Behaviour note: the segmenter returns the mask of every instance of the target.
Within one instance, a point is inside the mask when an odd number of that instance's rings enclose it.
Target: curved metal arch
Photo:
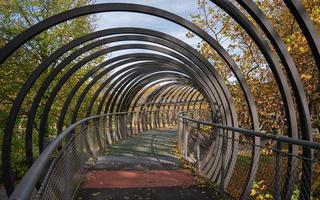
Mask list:
[[[104,43],[104,42],[117,41],[117,38],[109,38],[102,41],[100,41],[94,42],[94,43],[98,45],[98,44],[100,45]],[[56,73],[57,73],[60,68],[61,70],[61,67],[60,67],[56,68],[55,74]],[[87,48],[82,48],[85,49],[81,52],[83,52],[89,49],[89,48],[88,46]],[[89,44],[91,45],[87,45],[91,47],[90,48],[92,48],[96,45]],[[74,58],[78,55],[80,54],[78,53],[74,53],[77,54],[72,57]],[[41,96],[41,92],[36,93],[39,95],[37,96]],[[34,118],[32,117],[28,118],[32,120],[29,121],[34,121],[32,119]],[[51,80],[53,76],[54,78],[54,73],[51,77]],[[127,36],[126,39],[129,39]],[[121,37],[118,38],[121,39]],[[35,98],[38,99],[40,98]],[[41,118],[44,119],[46,118]],[[44,85],[46,85],[45,83]],[[34,103],[33,105],[35,105]],[[32,111],[31,113],[33,113]],[[29,130],[28,128],[27,130]],[[64,63],[65,65],[65,62]]]
[[[44,118],[42,118],[44,122],[44,119],[46,119],[45,116]],[[50,102],[53,102],[53,98],[52,101]],[[54,94],[53,92],[52,94]],[[50,97],[49,99],[51,99]],[[41,125],[40,127],[42,127]],[[100,44],[101,44],[101,43],[100,42]],[[38,92],[38,94],[39,94],[39,93]],[[47,105],[48,105],[48,104],[47,103]],[[49,105],[50,105],[50,104],[49,103]],[[45,110],[46,110],[46,109],[45,108]],[[42,122],[42,124],[43,124],[43,123]],[[41,148],[40,147],[40,149],[41,149]]]
[[[106,79],[104,83],[102,83],[98,90],[95,93],[90,102],[90,105],[88,106],[86,116],[90,115],[92,107],[92,105],[99,93],[105,86],[109,81],[107,80],[111,80],[110,81],[119,74],[121,74],[121,71],[125,71],[127,69],[121,69],[123,70],[119,71]],[[139,60],[143,60],[148,57],[145,56],[149,54],[137,53],[136,54],[132,54],[130,55],[136,58],[134,60],[134,58],[130,60],[125,60],[124,62],[120,63],[121,62],[114,64],[118,66],[112,66],[109,68],[102,72],[100,73],[102,74],[106,74],[106,72],[105,71],[107,71],[113,70],[113,69],[122,64],[126,64],[132,62],[138,61]],[[100,75],[97,75],[90,83],[83,92],[84,94],[88,93],[86,91],[90,90],[91,86],[101,78]],[[129,70],[135,69],[133,65],[130,66],[126,68],[133,68]],[[126,57],[126,55],[122,56],[118,56],[121,57]],[[112,87],[109,88],[112,89]],[[150,56],[149,59],[150,61]],[[117,58],[116,60],[118,60]]]
[[[189,110],[189,108],[192,100],[195,96],[197,94],[197,90],[196,90],[191,94],[190,99],[190,100],[187,105],[187,113]],[[196,97],[196,101],[197,99],[199,97]]]
[[[177,97],[177,103],[174,104],[174,115],[176,115],[176,113],[179,113],[175,110],[177,110],[178,107],[179,109],[179,101],[183,100],[181,99],[185,97],[185,95],[193,90],[193,88],[190,88],[188,89],[182,93]]]
[[[237,0],[249,13],[262,29],[275,48],[280,58],[289,78],[293,91],[295,97],[297,101],[297,106],[298,112],[302,114],[302,117],[299,117],[301,126],[304,127],[301,130],[303,139],[311,140],[311,124],[309,111],[305,94],[297,69],[293,60],[286,48],[280,37],[259,8],[251,1]],[[231,3],[225,0],[219,1],[215,0],[211,0],[226,12],[238,22],[250,36],[259,48],[268,62],[271,68],[275,67],[280,69],[279,65],[269,46],[255,27],[242,12]],[[307,38],[310,46],[316,47],[314,39],[318,36],[311,22],[307,16],[303,7],[298,1],[284,1],[295,16],[296,20],[299,20],[301,28],[305,30],[304,34],[309,34]],[[284,105],[287,106],[286,115],[289,122],[288,126],[289,130],[289,136],[291,137],[298,138],[298,126],[297,124],[298,120],[295,114],[295,110],[291,99]],[[287,173],[289,180],[284,188],[287,197],[289,198],[288,194],[291,194],[293,189],[293,185],[288,187],[288,183],[292,183],[294,179],[294,175],[292,171],[295,166],[294,160],[288,161],[291,168]],[[282,81],[278,86],[283,87],[283,91],[288,93],[286,96],[290,97],[290,88],[286,86],[286,82]],[[318,41],[318,48],[315,48],[311,51],[315,54],[315,59],[319,58],[320,41]],[[302,182],[302,187],[310,188],[311,180],[304,179]],[[298,151],[297,147],[290,147],[290,152],[297,156]],[[276,75],[275,78],[280,80],[284,78],[284,74],[272,73]],[[248,196],[251,187],[247,187],[244,197]],[[307,157],[311,157],[311,152],[304,151],[304,155]],[[300,14],[304,13],[304,20],[302,20]],[[308,28],[313,30],[312,36],[308,30]],[[298,6],[302,10],[300,11],[296,10]],[[308,23],[309,27],[307,28],[304,22]],[[311,166],[309,166],[309,171],[311,170]],[[250,181],[251,184],[253,180]]]
[[[126,91],[131,89],[135,87],[135,85],[139,84],[139,83],[144,85],[150,82],[150,78],[154,77],[158,79],[162,77],[168,78],[173,76],[173,78],[180,77],[181,75],[180,73],[174,72],[166,72],[161,70],[157,72],[157,70],[153,70],[152,74],[149,74],[149,72],[147,69],[147,75],[140,75],[140,73],[133,73],[131,76],[134,78],[131,80],[123,80],[124,83],[119,85],[115,90],[120,92],[114,93],[112,93],[106,104],[105,109],[113,110],[117,110],[121,109],[120,105],[124,100],[125,102],[125,97],[121,97],[125,95],[124,92],[123,88],[127,86],[124,85],[128,85]],[[148,67],[152,69],[152,65]],[[117,106],[117,108],[114,107]]]
[[[90,105],[94,103],[95,99],[96,98],[100,95],[99,94],[109,81],[123,72],[124,72],[127,70],[132,70],[129,68],[135,69],[134,67],[138,66],[142,66],[151,63],[149,62],[144,62],[142,63],[136,63],[122,69],[121,69],[117,72],[108,78],[108,81],[106,81],[102,84],[94,95],[90,103]],[[85,96],[95,82],[97,82],[100,78],[101,77],[96,77],[90,86],[89,84],[81,94],[77,104],[75,108],[76,112],[74,112],[74,114],[72,118],[72,122],[76,121],[77,113]],[[142,57],[142,55],[139,59],[131,60],[127,60],[122,63],[123,64],[128,64],[132,62],[141,61],[145,61],[145,58],[147,58],[147,57]],[[91,106],[89,106],[87,110],[87,113],[91,113]],[[143,56],[150,55],[152,54],[142,54]],[[150,60],[151,57],[148,57],[148,61],[149,60]],[[114,84],[119,84],[116,82],[114,82]]]
[[[133,102],[133,105],[132,103],[127,106],[129,107],[127,108],[131,107],[131,111],[135,111],[134,110],[136,107],[136,105],[139,101],[142,96],[147,90],[146,88],[144,92],[140,92],[142,93],[140,95],[135,97],[136,98],[134,102],[134,97],[131,102]],[[168,90],[171,91],[170,89],[172,89],[172,87],[179,85],[182,85],[180,84],[179,83],[178,81],[177,83],[173,83],[169,85],[166,87],[162,87],[158,88],[158,90],[162,89],[166,91]],[[142,108],[145,103],[144,104],[140,106],[140,110],[142,110]],[[140,127],[138,123],[138,130],[140,130]],[[132,107],[131,105],[132,104]]]
[[[191,23],[191,25],[192,25],[192,24]]]
[[[157,55],[160,59],[161,57],[162,56]]]
[[[294,17],[298,23],[307,41],[314,56],[318,69],[319,73],[320,71],[320,38],[314,25],[308,16],[308,15],[304,7],[301,2],[302,1],[296,0],[284,0],[285,3],[290,10]]]
[[[106,92],[106,94],[111,93],[108,91],[114,90],[114,89],[113,85],[110,85],[110,86]],[[134,70],[130,70],[128,73],[123,75],[122,76],[126,77],[127,75],[128,74],[132,73],[130,74],[134,73]],[[137,75],[138,74],[135,74],[135,78]],[[115,82],[112,83],[115,85]],[[98,90],[96,93],[99,92]],[[103,87],[103,85],[100,86]],[[120,83],[119,85],[121,85]]]
[[[128,104],[127,109],[131,111],[129,112],[134,112],[135,109],[137,104],[145,93],[151,88],[152,88],[158,84],[163,82],[167,82],[170,81],[166,79],[162,79],[158,81],[155,81],[147,87],[144,87],[144,90],[140,90],[134,97],[130,103]],[[167,89],[180,84],[178,81],[172,81],[159,87],[155,89],[155,90],[163,92],[163,91],[167,90]],[[141,107],[143,105],[140,105],[140,109]]]
[[[145,81],[149,82],[148,78],[150,77],[154,77],[155,80],[161,78],[163,76],[167,76],[168,78],[168,72],[162,72],[162,74],[160,74],[161,72],[156,73],[158,74],[150,74],[146,76],[141,76],[141,77],[140,81],[138,76],[134,74],[131,76],[136,77],[137,77],[138,80],[132,83],[136,84],[135,83],[135,82],[141,85],[145,85],[146,84]],[[117,97],[119,93],[116,94],[112,93],[112,96],[116,96],[115,98],[111,97],[109,98],[106,104],[105,109],[109,109],[108,108],[111,107],[110,109],[114,109],[113,108],[117,102]],[[101,104],[100,102],[100,105],[103,105],[103,100]],[[127,82],[127,80],[124,80],[124,82]],[[125,84],[121,84],[122,87]],[[176,76],[176,75],[172,77],[175,78]],[[119,89],[115,89],[118,91],[119,91]],[[180,77],[180,74],[179,75]],[[147,80],[144,80],[145,79]]]
[[[302,117],[299,117],[301,127],[301,130],[306,132],[310,131],[310,116],[307,103],[305,92],[301,82],[300,77],[293,59],[287,49],[279,34],[278,33],[262,11],[251,1],[236,0],[252,17],[257,23],[271,42],[275,49],[287,73],[289,80],[291,83],[294,95],[297,102],[297,108],[299,112]],[[318,35],[300,2],[295,0],[293,1],[288,1],[284,0],[293,15],[298,22],[305,36],[314,55],[319,71],[320,63],[320,40]],[[286,193],[285,198],[291,199],[291,194],[294,188],[293,182],[294,178],[294,171],[292,170],[295,166],[295,162],[290,160],[288,164],[290,169],[287,173],[289,178],[290,179],[286,178],[285,188],[283,189]],[[297,153],[297,149],[291,149],[295,147],[289,146],[290,150],[295,156]],[[310,156],[310,153],[305,151],[304,156]],[[303,184],[307,186],[306,181],[310,183],[307,179]],[[309,134],[301,134],[305,136]]]
[[[147,101],[147,104],[145,108],[144,108],[146,112],[148,112],[152,111],[152,109],[153,105],[151,105],[154,100],[155,102],[155,100],[157,96],[157,95],[153,96]],[[180,90],[182,91],[178,91],[181,92],[185,90],[185,88],[189,88],[190,87],[186,85],[182,87],[184,88]],[[152,124],[150,124],[150,129],[152,129]],[[174,90],[177,91],[179,90]]]
[[[154,99],[150,99],[150,104],[147,106],[149,106],[149,110],[154,110],[154,106],[155,108],[158,112],[160,112],[161,102],[162,104],[163,98],[164,98],[166,97],[162,95],[167,93],[165,91],[163,94],[163,91],[159,91],[161,92],[157,95],[152,98]],[[186,87],[192,88],[190,86],[186,85]],[[160,100],[157,99],[160,97]],[[174,90],[177,91],[177,90],[178,89]],[[147,109],[148,111],[148,108]]]
[[[134,112],[137,107],[136,106],[142,97],[148,90],[150,88],[151,88],[156,85],[163,82],[170,82],[166,84],[166,87],[162,86],[156,89],[158,90],[164,88],[170,87],[174,85],[178,85],[180,84],[178,78],[177,80],[169,79],[159,79],[161,80],[156,80],[150,85],[143,90],[142,89],[138,91],[137,95],[135,95],[131,102],[128,104],[127,109],[127,110],[131,110],[129,111]],[[138,122],[137,127],[138,133],[141,129],[140,130],[140,125]],[[140,112],[138,115],[138,119],[140,119]],[[140,107],[141,109],[141,104]]]
[[[163,103],[167,96],[172,90],[171,91],[169,87],[168,90],[161,91],[161,95],[160,93],[158,97],[157,98],[157,99],[160,98],[158,101],[160,102],[158,104],[160,105],[157,105],[157,111],[160,112],[162,105],[164,110],[166,105],[166,104]],[[167,117],[168,120],[169,114],[170,113],[166,113]],[[168,121],[169,123],[169,120]],[[164,121],[163,122],[164,124]]]
[[[167,119],[169,125],[171,120],[169,119],[170,107],[169,99],[170,99],[172,94],[176,91],[180,90],[183,85],[177,88],[173,88],[169,90],[163,94],[163,98],[165,99],[165,104],[163,105],[167,105],[167,112],[166,110],[167,114],[168,112]],[[165,110],[165,107],[164,108]]]
[[[159,116],[160,112],[161,105],[163,100],[162,97],[164,96],[159,95],[155,98],[154,99],[154,100],[152,104],[150,105],[153,106],[149,109],[153,110],[153,107],[155,107],[156,112],[158,116],[158,119],[157,117],[158,121],[157,122],[159,125],[160,126]],[[164,123],[163,118],[162,116],[162,124]],[[160,98],[162,99],[158,100],[159,96]],[[163,113],[160,114],[163,115]],[[162,94],[162,91],[161,92]]]
[[[146,106],[145,109],[146,111],[150,111],[153,110],[153,103],[156,101],[159,94],[155,94],[155,95],[150,97],[146,102]],[[184,85],[184,88],[190,87],[188,85]],[[175,92],[176,90],[178,94],[178,92],[176,89]]]
[[[170,99],[170,101],[168,101],[168,111],[169,111],[171,106],[173,103],[174,99],[176,99],[180,97],[184,92],[187,88],[188,86],[183,87],[185,88],[181,88],[181,90],[176,92],[176,93],[171,94],[173,95],[168,96],[168,99]],[[175,113],[175,111],[173,108],[173,113]],[[174,117],[174,114],[173,115]]]
[[[105,111],[103,112],[107,112],[107,106],[108,108],[107,104],[105,107]],[[182,72],[180,70],[182,70],[177,68],[177,72],[180,72],[178,71]],[[116,90],[120,90],[122,92],[124,90],[119,89]],[[120,98],[125,98],[121,96]],[[130,90],[125,90],[128,91]],[[168,66],[167,65],[167,67],[168,67]],[[152,71],[151,70],[151,72],[152,72]],[[119,85],[120,85],[120,84],[119,83]],[[124,92],[125,92],[126,91],[124,91]],[[103,105],[103,102],[102,103]],[[118,107],[119,107],[119,106],[118,105]]]
[[[174,88],[173,87],[173,89],[174,89]],[[140,106],[140,108],[141,108],[141,107]]]
[[[163,70],[163,67],[160,68],[162,69],[154,69],[153,65],[155,64],[153,63],[144,63],[142,64],[134,64],[125,68],[123,68],[125,73],[118,71],[121,73],[117,73],[117,77],[119,74],[120,76],[117,80],[117,82],[113,82],[108,88],[105,92],[105,94],[111,94],[111,95],[108,100],[109,100],[113,99],[113,95],[115,95],[118,91],[120,92],[122,92],[124,86],[128,86],[129,82],[133,80],[134,79],[128,78],[131,77],[136,78],[139,73],[151,71],[150,68],[152,68],[154,73],[154,71]],[[103,102],[102,104],[105,95],[104,95],[101,100],[101,102],[98,109],[98,113],[100,113],[102,108]],[[95,96],[98,96],[101,91],[100,88],[105,86],[104,85],[103,83],[98,90],[96,92]],[[117,91],[116,93],[110,91],[113,90]],[[170,68],[164,68],[167,70]],[[171,69],[169,70],[173,71],[173,69]],[[137,67],[135,68],[132,67]],[[138,68],[143,68],[141,69]],[[126,81],[124,82],[121,81]],[[129,71],[128,69],[129,67]]]
[[[121,99],[125,99],[123,96]],[[135,94],[134,92],[133,94]]]
[[[153,69],[153,66],[148,66],[150,71],[150,67],[153,71],[151,73],[147,70],[148,74],[139,76],[135,75],[137,74],[133,74],[131,75],[135,78],[126,82],[128,85],[123,84],[119,85],[120,86],[116,88],[119,92],[111,94],[115,97],[109,98],[108,101],[105,106],[104,112],[107,113],[107,111],[120,110],[122,105],[122,102],[127,99],[126,98],[127,94],[129,94],[138,87],[146,84],[150,82],[150,80],[148,80],[154,76],[158,77],[167,78],[174,74],[177,75],[172,78],[177,78],[177,76],[181,76],[181,74],[176,71],[172,71],[168,72],[169,71],[163,71],[159,70],[159,71]],[[123,89],[124,87],[129,87],[124,91]],[[187,78],[188,80],[188,77],[184,77]],[[120,101],[120,103],[117,102]]]
[[[195,87],[194,90],[187,95],[185,99],[183,99],[184,105],[183,103],[183,108],[179,110],[186,110],[185,107],[189,105],[189,104],[192,100],[193,97],[198,91]],[[188,102],[186,106],[185,103],[187,102]]]
[[[180,100],[178,100],[177,107],[177,112],[175,113],[178,113],[184,110],[185,104],[185,103],[190,96],[195,90],[196,92],[196,89],[192,87],[191,89],[181,96]]]
[[[86,116],[90,116],[92,107],[93,107],[94,102],[95,104],[96,99],[99,95],[103,88],[102,86],[102,84],[94,95],[92,99],[91,98],[90,103],[88,107],[87,108],[87,112]],[[149,62],[140,63],[140,65],[144,64],[143,65],[150,63],[148,64],[152,63],[150,61],[152,61],[151,57],[150,56],[148,60],[150,60]],[[141,57],[141,61],[144,61],[142,60],[146,61],[145,58]],[[141,54],[145,56],[148,54]],[[156,59],[155,61],[152,62],[157,63]],[[131,62],[126,62],[125,64],[132,62],[130,61]],[[131,65],[132,68],[135,65]],[[151,55],[150,53],[149,55]]]
[[[132,45],[124,44],[126,45],[121,45],[107,48],[94,53],[93,54],[88,56],[75,65],[63,75],[52,91],[45,105],[45,107],[42,113],[39,131],[40,129],[40,135],[44,133],[46,128],[45,126],[46,124],[47,117],[49,113],[52,104],[58,92],[64,84],[72,75],[74,73],[84,65],[99,56],[115,51],[125,49],[130,49],[130,47],[134,48],[135,47],[140,48],[138,47],[143,47],[143,45]],[[34,118],[36,111],[36,107],[39,105],[41,97],[42,97],[44,89],[43,88],[47,87],[51,79],[52,81],[53,79],[51,75],[50,78],[46,79],[46,84],[42,85],[41,89],[42,90],[37,92],[37,95],[34,102],[33,101],[32,108],[33,108],[29,116],[28,121],[30,121],[29,126],[27,126],[27,130],[26,132],[28,135],[28,127],[30,127],[30,131],[31,130]],[[68,63],[69,59],[75,57],[73,56],[66,58],[67,61],[62,64],[60,68],[56,67],[57,71],[61,69],[62,69],[63,64]],[[116,37],[111,40],[113,41],[117,41],[117,39],[128,39],[128,37]],[[77,54],[77,52],[74,53]],[[53,72],[56,73],[56,71]]]
[[[132,92],[130,93],[132,94],[128,94],[132,96],[130,97],[131,96],[127,97],[128,95],[123,98],[126,99],[127,99],[127,103],[126,103],[127,105],[122,107],[121,109],[120,107],[120,111],[122,108],[122,110],[126,110],[126,108],[129,108],[130,101],[132,101],[135,95],[135,91],[134,91]],[[147,96],[153,98],[156,96],[153,96],[157,94],[156,93],[152,93],[151,92],[152,96],[151,95]],[[144,108],[142,107],[141,105],[140,110]],[[145,112],[149,113],[148,112],[147,109]],[[143,82],[142,84],[139,84],[143,86]],[[139,88],[136,89],[139,90]]]
[[[128,90],[118,99],[123,99],[122,103],[120,105],[119,103],[118,110],[124,110],[129,109],[130,105],[130,102],[133,101],[134,98],[136,94],[136,92],[143,88],[145,86],[143,82],[140,82],[143,80],[139,80],[134,84],[136,84],[135,86]],[[147,98],[144,104],[145,105],[146,105],[146,101],[151,98],[153,98],[157,91],[155,91],[148,95],[148,99]],[[144,106],[140,106],[140,112],[142,108],[143,109]],[[152,82],[155,80],[148,80],[146,81]],[[181,84],[183,83],[178,83]]]
[[[99,107],[97,112],[100,113],[101,113],[103,103],[101,102],[104,102],[104,98],[106,95],[107,94],[112,93],[110,92],[113,88],[114,89],[114,86],[110,86],[106,92],[105,90],[105,94],[103,98],[102,96],[102,99],[101,99]],[[123,74],[118,78],[118,82],[113,84],[114,85],[118,85],[120,87],[125,83],[120,82],[123,81],[131,81],[131,80],[127,78],[125,80],[125,78],[127,74]],[[116,89],[118,92],[119,88],[115,88],[115,91]],[[113,98],[114,97],[110,97],[109,99]]]
[[[44,119],[46,118],[41,118]]]
[[[136,81],[132,81],[129,86],[129,89],[126,90],[121,93],[120,92],[117,98],[116,96],[113,105],[112,103],[110,107],[111,111],[116,106],[118,107],[114,110],[125,110],[129,108],[128,106],[130,101],[131,101],[136,94],[136,92],[146,85],[147,84],[151,82],[156,78],[158,79],[164,77],[162,78],[170,76],[172,72],[169,72],[166,71],[162,72],[155,72],[144,77],[141,77],[141,79],[137,78]],[[144,112],[151,114],[151,112],[145,111]],[[149,124],[151,130],[152,127],[152,126],[153,125]]]
[[[99,104],[102,105],[102,103]],[[97,112],[100,113],[100,111]],[[107,93],[107,92],[106,91],[106,93]],[[99,108],[99,110],[100,110],[100,109]]]
[[[118,66],[123,64],[127,64],[129,62],[133,62],[145,59],[147,54],[143,54],[137,53],[135,54],[130,54],[132,58],[131,60],[125,60],[124,62],[120,62],[115,64],[112,66],[106,69],[105,71],[101,72],[101,74],[106,74],[106,71],[110,71],[112,70]],[[91,87],[96,81],[97,83],[97,79],[101,78],[103,76],[97,75],[90,83]],[[87,109],[87,116],[90,115],[90,110],[92,107],[92,103],[95,102],[91,100],[90,103],[90,104]],[[127,56],[128,55],[124,55],[122,56],[116,57],[115,59],[111,59],[110,61],[111,63],[111,60],[117,61],[121,59],[118,58],[126,58]],[[65,102],[64,105],[64,114],[66,111],[66,103],[68,106],[70,102]],[[63,121],[62,118],[64,118],[64,115],[60,115],[59,120],[59,121]],[[75,87],[74,89],[73,87],[73,91],[79,89],[79,87]],[[70,93],[69,96],[71,95],[73,98],[74,93]],[[93,98],[94,99],[95,99],[97,95],[96,95],[97,93],[96,92]],[[110,81],[112,78],[113,77],[109,77]],[[86,91],[86,89],[83,90]],[[86,93],[85,91],[84,93]]]
[[[80,79],[71,91],[68,96],[64,103],[60,113],[57,128],[57,133],[61,132],[65,116],[69,106],[74,96],[86,80],[90,77],[96,73],[105,66],[99,67],[101,65],[98,65],[88,72],[85,76]],[[111,71],[110,68],[116,68],[116,66],[119,66],[123,64],[125,62],[124,61],[128,60],[132,61],[137,59],[137,57],[140,57],[136,54],[132,54],[128,55],[124,55],[113,58],[112,57],[109,61],[108,59],[108,64],[113,64],[106,69],[106,70]],[[101,72],[99,75],[96,75],[94,79],[96,78],[96,76],[100,76]],[[93,81],[94,81],[93,79],[90,83]]]
[[[179,57],[178,57],[181,61],[183,58]],[[186,62],[185,60],[184,62]],[[153,48],[153,50],[154,50],[154,49]]]
[[[154,84],[152,84],[152,87],[145,87],[145,89],[140,92],[136,95],[130,103],[129,107],[131,108],[131,113],[135,109],[137,104],[142,96],[151,88],[155,86],[157,83],[157,82]],[[152,93],[148,94],[147,99],[153,92],[158,91],[162,93],[162,92],[167,90],[180,84],[177,82],[170,82],[170,83],[160,86],[153,91],[152,92]],[[166,80],[162,81],[165,82],[165,81]],[[145,102],[144,103],[145,105]],[[141,108],[141,105],[140,106]]]
[[[162,93],[158,94],[159,95],[153,97],[153,98],[149,100],[150,104],[147,105],[149,106],[145,109],[149,110],[153,110],[153,106],[154,107],[157,100],[159,96],[162,97],[160,96],[161,94]],[[186,89],[180,89],[182,90],[184,90],[191,87],[187,85],[182,85],[184,86],[182,87]],[[175,89],[174,89],[176,93],[176,94],[182,91],[178,91],[179,89],[177,88]]]
[[[213,69],[209,67],[209,69]],[[180,50],[179,52],[181,52]],[[204,61],[204,62],[206,62]],[[192,50],[192,49],[191,49]],[[210,70],[209,70],[210,71]],[[211,71],[212,71],[212,70]]]
[[[112,6],[112,10],[117,10],[117,6],[122,5],[119,9],[124,11],[139,12],[139,5],[129,4],[100,4],[99,7],[89,6],[85,7],[86,9],[81,8],[69,11],[63,13],[56,17],[52,17],[40,23],[29,29],[19,36],[11,43],[6,46],[8,50],[4,56],[0,57],[1,61],[13,52],[17,48],[34,35],[62,21],[73,18],[79,16],[92,13],[99,12],[107,11],[109,5],[109,10]],[[148,11],[147,14],[155,15],[155,13],[163,15],[165,14],[167,16],[160,16],[166,19],[173,21],[179,20],[179,24],[186,26],[186,24],[196,30],[197,28],[193,24],[182,18],[168,12],[153,8],[144,6],[141,6],[141,8],[148,8],[157,12],[152,12]],[[201,31],[198,27],[198,32]]]

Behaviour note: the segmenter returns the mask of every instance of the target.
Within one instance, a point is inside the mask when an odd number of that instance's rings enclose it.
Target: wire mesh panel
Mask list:
[[[209,122],[212,118],[210,112],[198,110],[192,113],[188,112],[179,113],[178,140],[179,147],[185,159],[202,174],[219,186],[220,192],[224,193],[231,199],[320,199],[320,157],[319,155],[320,145],[317,143],[264,133],[256,132],[244,129],[229,127]],[[260,145],[254,142],[255,137],[260,137]],[[232,130],[232,134],[227,134],[227,130]],[[239,137],[234,137],[237,133]]]
[[[90,137],[90,132],[87,128],[80,133],[79,137],[74,137],[63,150],[58,153],[51,166],[52,170],[46,182],[42,183],[45,187],[43,192],[40,190],[38,194],[39,199],[71,199],[73,195],[73,192],[78,185],[80,181],[82,175],[85,171],[85,164],[88,160],[94,153],[94,149],[91,149],[94,138],[92,134]]]
[[[119,140],[129,137],[130,124],[136,128],[136,122],[132,121],[138,119],[138,113],[117,113],[113,114],[108,114],[86,118],[72,125],[63,132],[47,147],[28,171],[26,175],[22,180],[11,197],[14,199],[45,199],[56,200],[72,199],[76,190],[80,183],[82,177],[90,165],[95,164],[98,157],[110,144],[115,143]]]

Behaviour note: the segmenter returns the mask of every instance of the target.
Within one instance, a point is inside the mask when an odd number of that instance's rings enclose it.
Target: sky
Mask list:
[[[103,13],[96,14],[97,22],[97,26],[96,30],[100,30],[112,28],[125,27],[133,27],[146,28],[155,30],[166,33],[179,39],[183,41],[196,49],[197,44],[201,42],[200,38],[196,36],[192,38],[187,38],[186,34],[188,30],[172,22],[156,17],[144,14],[133,13],[125,12],[105,12]],[[191,14],[197,13],[197,0],[96,0],[95,4],[104,3],[130,3],[146,5],[162,9],[173,13],[191,21]],[[119,51],[108,54],[109,58],[118,56],[124,54],[129,53],[128,51]],[[151,52],[146,50],[132,50],[131,48],[130,53],[138,52]],[[110,46],[118,45],[121,43],[114,43]],[[113,73],[122,68],[118,68],[112,72]],[[128,41],[124,43],[129,43]]]
[[[153,29],[159,31],[164,32],[180,39],[192,46],[196,47],[201,40],[197,37],[190,39],[186,37],[187,30],[180,26],[166,20],[148,15],[142,14],[123,12],[112,12],[106,13],[97,14],[97,30],[119,27],[137,27]],[[190,13],[197,13],[197,0],[96,0],[96,3],[130,3],[141,4],[151,6],[162,9],[174,13],[191,21]]]

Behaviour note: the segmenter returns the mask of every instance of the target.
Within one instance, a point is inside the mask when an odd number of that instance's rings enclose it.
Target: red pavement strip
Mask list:
[[[90,170],[86,175],[84,185],[83,183],[82,188],[133,188],[156,187],[164,187],[183,186],[187,186],[196,185],[195,179],[188,170],[161,170],[139,171],[117,171],[95,170]]]

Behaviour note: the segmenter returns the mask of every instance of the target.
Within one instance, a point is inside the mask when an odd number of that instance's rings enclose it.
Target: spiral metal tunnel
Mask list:
[[[35,145],[39,146],[40,154],[46,146],[48,119],[53,104],[61,88],[80,70],[87,70],[85,75],[76,83],[61,106],[60,114],[57,120],[56,135],[60,134],[67,126],[84,118],[105,113],[134,112],[146,113],[140,116],[138,126],[139,131],[177,124],[177,115],[180,111],[207,110],[211,113],[209,120],[227,127],[239,128],[238,117],[232,96],[226,84],[213,65],[195,49],[184,42],[166,33],[144,28],[124,27],[97,31],[76,39],[58,49],[36,67],[19,92],[11,108],[7,122],[3,142],[2,157],[4,180],[8,195],[13,192],[15,183],[12,166],[11,147],[18,115],[25,98],[32,89],[35,83],[41,79],[41,84],[29,109],[25,132],[25,157],[30,167],[34,162]],[[285,45],[266,17],[254,2],[246,0],[236,0],[256,23],[255,24],[229,0],[211,0],[232,17],[248,34],[263,54],[276,80],[283,102],[289,137],[311,141],[311,128],[309,111],[305,93],[296,66]],[[26,30],[4,46],[0,51],[0,64],[4,63],[14,52],[38,34],[45,31],[58,24],[80,16],[104,12],[116,12],[114,11],[141,13],[168,20],[187,29],[209,44],[225,60],[225,66],[232,71],[240,85],[247,104],[252,131],[259,132],[259,118],[255,101],[247,82],[236,63],[223,47],[207,33],[186,19],[164,10],[143,5],[120,3],[108,3],[91,5],[70,10],[48,18]],[[299,0],[284,0],[293,15],[299,24],[307,40],[320,70],[320,39]],[[248,196],[258,168],[260,156],[260,137],[251,137],[255,145],[251,150],[251,161],[246,185],[242,193],[243,198]],[[225,176],[226,180],[231,180],[237,158],[238,141],[227,142],[225,158],[227,165]],[[220,150],[211,148],[209,152],[216,151],[215,156],[208,156],[206,164],[202,171],[215,182],[219,182],[219,175],[214,169],[218,164],[221,154]],[[291,194],[294,187],[296,160],[288,158],[284,193]],[[85,67],[87,63],[107,54],[122,51],[127,52],[111,58],[89,69]],[[306,191],[310,191],[311,177],[302,175],[301,186]],[[40,120],[38,134],[39,143],[33,144],[37,116]],[[225,129],[223,134],[238,140],[240,133]],[[311,162],[304,160],[303,174],[311,174]],[[299,150],[296,145],[290,145],[289,154],[297,155]],[[311,149],[303,148],[303,157],[311,157]],[[119,137],[124,138],[129,137],[130,133],[123,132]],[[59,65],[52,69],[52,63],[58,60]],[[85,55],[74,64],[70,64],[81,55]],[[88,97],[89,91],[94,89],[94,95]],[[46,98],[44,106],[39,104]],[[53,88],[47,96],[49,87]],[[89,99],[88,103],[84,103],[84,99]],[[60,80],[55,79],[60,74]],[[264,38],[260,30],[264,31]],[[153,120],[146,120],[149,116]],[[73,107],[71,102],[76,102]]]

